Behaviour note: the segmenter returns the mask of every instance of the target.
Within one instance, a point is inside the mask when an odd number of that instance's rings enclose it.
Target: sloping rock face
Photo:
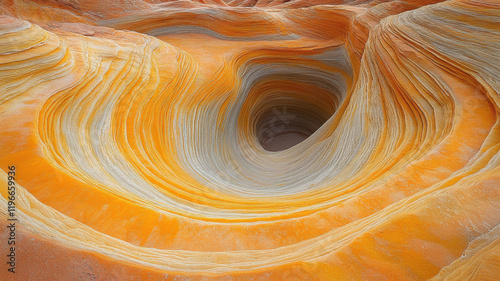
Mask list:
[[[279,1],[159,1],[8,0],[0,3],[0,141],[1,279],[14,280],[428,280],[500,280],[500,36],[500,6],[496,0],[405,1],[305,0]]]

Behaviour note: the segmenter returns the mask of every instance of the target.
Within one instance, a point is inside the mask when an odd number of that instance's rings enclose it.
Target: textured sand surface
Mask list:
[[[1,237],[0,280],[430,280],[500,280],[500,3],[495,0],[406,1],[318,0],[173,1],[149,0],[0,0],[0,197]],[[8,272],[9,202],[9,170],[15,165],[16,273]]]

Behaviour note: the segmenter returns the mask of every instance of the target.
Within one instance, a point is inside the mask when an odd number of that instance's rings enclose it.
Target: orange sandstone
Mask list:
[[[92,1],[12,0],[0,2],[0,145],[2,238],[11,236],[8,219],[15,219],[15,271],[6,263],[11,249],[7,237],[0,243],[2,280],[430,280],[496,280],[500,278],[499,230],[500,214],[500,60],[497,54],[500,44],[500,8],[495,1],[300,1]],[[9,192],[8,185],[15,185],[15,198]],[[14,201],[15,210],[7,206]]]

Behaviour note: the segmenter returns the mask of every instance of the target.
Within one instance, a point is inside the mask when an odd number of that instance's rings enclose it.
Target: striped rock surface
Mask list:
[[[500,4],[494,0],[405,1],[307,0],[160,1],[7,0],[0,3],[0,196],[2,280],[430,280],[500,280]],[[9,235],[8,218],[15,218],[15,273],[8,272]],[[8,191],[9,182],[15,182],[15,199]],[[14,165],[15,177],[8,175]]]

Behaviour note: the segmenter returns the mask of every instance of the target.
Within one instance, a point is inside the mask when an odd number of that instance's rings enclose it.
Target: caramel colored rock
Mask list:
[[[9,0],[0,2],[0,156],[1,280],[433,280],[500,280],[500,7],[497,1],[450,0],[446,1],[248,0],[172,1],[150,0],[85,1],[81,0]]]

